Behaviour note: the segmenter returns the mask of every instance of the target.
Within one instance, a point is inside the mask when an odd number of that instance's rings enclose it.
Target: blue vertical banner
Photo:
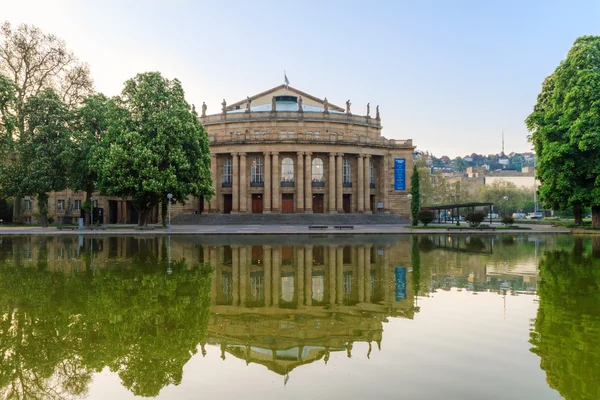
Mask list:
[[[406,159],[402,158],[394,158],[394,190],[406,190]]]
[[[406,268],[402,267],[403,268],[395,268],[395,297],[396,301],[398,301],[406,299]]]

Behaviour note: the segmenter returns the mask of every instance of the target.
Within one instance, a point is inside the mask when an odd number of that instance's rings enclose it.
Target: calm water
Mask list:
[[[253,399],[306,398],[507,399],[600,399],[600,239],[563,236],[443,236],[397,237],[206,237],[180,236],[152,238],[122,237],[1,237],[0,247],[0,398],[54,398],[127,399],[141,396],[165,399],[236,398]]]

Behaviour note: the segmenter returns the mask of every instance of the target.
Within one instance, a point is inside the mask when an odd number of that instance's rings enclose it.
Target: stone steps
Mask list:
[[[409,224],[408,220],[392,214],[181,214],[174,217],[171,222],[174,225],[334,225],[338,224],[359,225],[388,224]]]

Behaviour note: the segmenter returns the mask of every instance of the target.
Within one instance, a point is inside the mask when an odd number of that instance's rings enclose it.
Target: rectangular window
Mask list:
[[[27,199],[25,201],[24,199],[24,204],[25,210],[30,210],[32,209],[32,205],[31,200]]]
[[[81,200],[75,200],[74,203],[74,209],[76,210],[80,210],[81,208]]]
[[[63,200],[58,200],[57,206],[57,210],[60,211],[64,211],[65,209],[65,201]]]

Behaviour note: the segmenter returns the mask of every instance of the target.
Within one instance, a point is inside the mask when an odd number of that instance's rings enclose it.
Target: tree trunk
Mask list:
[[[592,206],[592,227],[600,227],[600,206],[596,205],[597,206]]]
[[[576,203],[573,208],[575,224],[578,225],[583,225],[582,210],[583,212],[582,207],[580,203]]]
[[[48,213],[47,205],[49,196],[45,193],[41,193],[37,195],[38,202],[38,206],[40,213],[40,223],[42,227],[47,228],[48,226],[48,217],[47,213]]]
[[[592,238],[592,254],[594,258],[600,258],[600,236],[596,235],[595,234]]]
[[[161,202],[161,210],[162,222],[163,228],[166,228],[167,226],[167,220],[168,206],[168,202],[162,201]]]
[[[92,211],[91,204],[91,200],[90,203],[90,209],[85,211],[84,214],[84,226],[89,226],[91,221],[90,219]],[[86,191],[86,201],[89,200],[92,196],[92,189],[87,188],[89,189],[87,190]]]
[[[147,226],[150,210],[149,210],[145,208],[139,210],[139,219],[138,226],[143,227]]]

